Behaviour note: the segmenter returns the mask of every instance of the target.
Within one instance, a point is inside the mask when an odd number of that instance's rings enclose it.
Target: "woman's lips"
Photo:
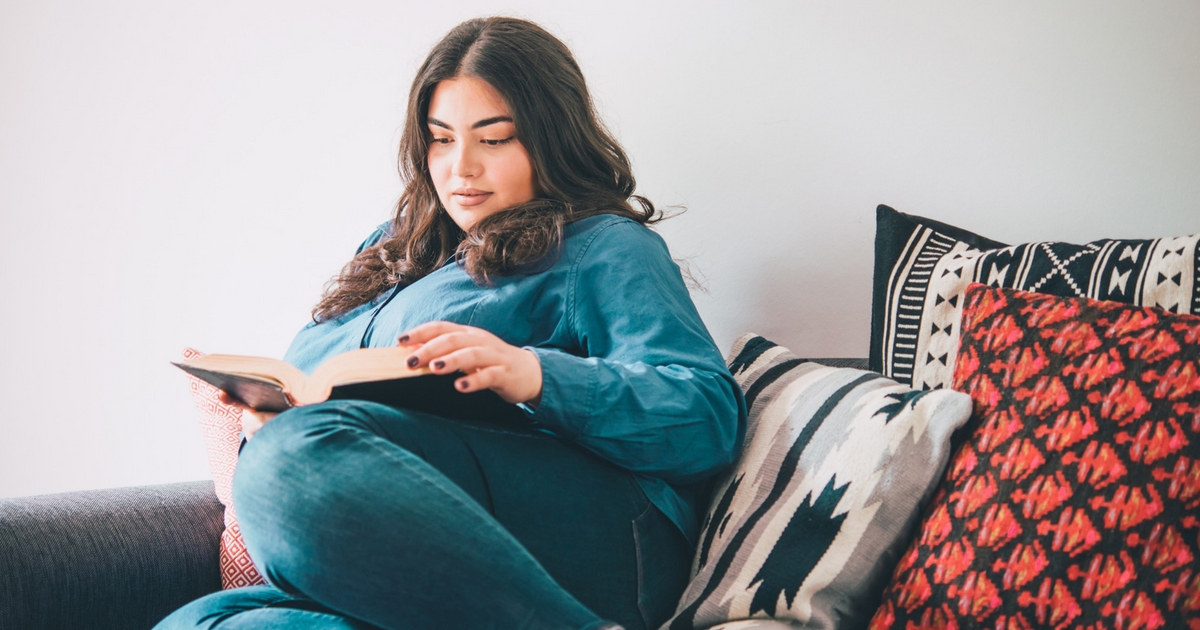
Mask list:
[[[460,206],[467,207],[479,205],[488,200],[493,193],[471,188],[455,189],[451,194],[452,199]]]

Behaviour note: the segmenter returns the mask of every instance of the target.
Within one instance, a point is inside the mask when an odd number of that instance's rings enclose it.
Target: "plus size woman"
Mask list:
[[[661,218],[650,202],[634,194],[634,180],[625,153],[597,120],[580,69],[563,43],[530,21],[488,17],[461,23],[433,48],[412,84],[399,157],[406,187],[393,218],[368,237],[314,309],[313,322],[299,332],[284,358],[306,372],[339,353],[362,347],[402,345],[410,350],[408,365],[456,375],[462,393],[488,389],[521,409],[529,427],[462,421],[360,401],[334,401],[273,414],[246,409],[243,415],[247,438],[234,479],[234,498],[247,548],[269,585],[218,592],[191,603],[161,622],[160,628],[654,628],[667,619],[685,585],[708,480],[732,461],[744,432],[745,402],[688,295],[684,282],[662,239],[646,226]]]

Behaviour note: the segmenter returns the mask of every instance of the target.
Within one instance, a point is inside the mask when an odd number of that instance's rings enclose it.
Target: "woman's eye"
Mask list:
[[[432,139],[432,143],[443,144],[449,144],[452,140],[449,138],[438,138],[436,137]]]
[[[515,136],[502,139],[485,139],[481,141],[490,146],[497,146],[507,144],[514,140]]]

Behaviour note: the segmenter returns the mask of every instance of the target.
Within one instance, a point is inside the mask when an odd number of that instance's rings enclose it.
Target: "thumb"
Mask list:
[[[249,409],[246,405],[239,400],[231,396],[223,390],[218,390],[220,403],[242,409]]]

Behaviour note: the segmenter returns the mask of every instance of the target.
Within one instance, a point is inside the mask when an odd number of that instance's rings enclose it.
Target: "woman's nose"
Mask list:
[[[464,178],[479,176],[481,169],[481,165],[474,149],[465,143],[461,143],[455,157],[452,167],[452,175]]]

